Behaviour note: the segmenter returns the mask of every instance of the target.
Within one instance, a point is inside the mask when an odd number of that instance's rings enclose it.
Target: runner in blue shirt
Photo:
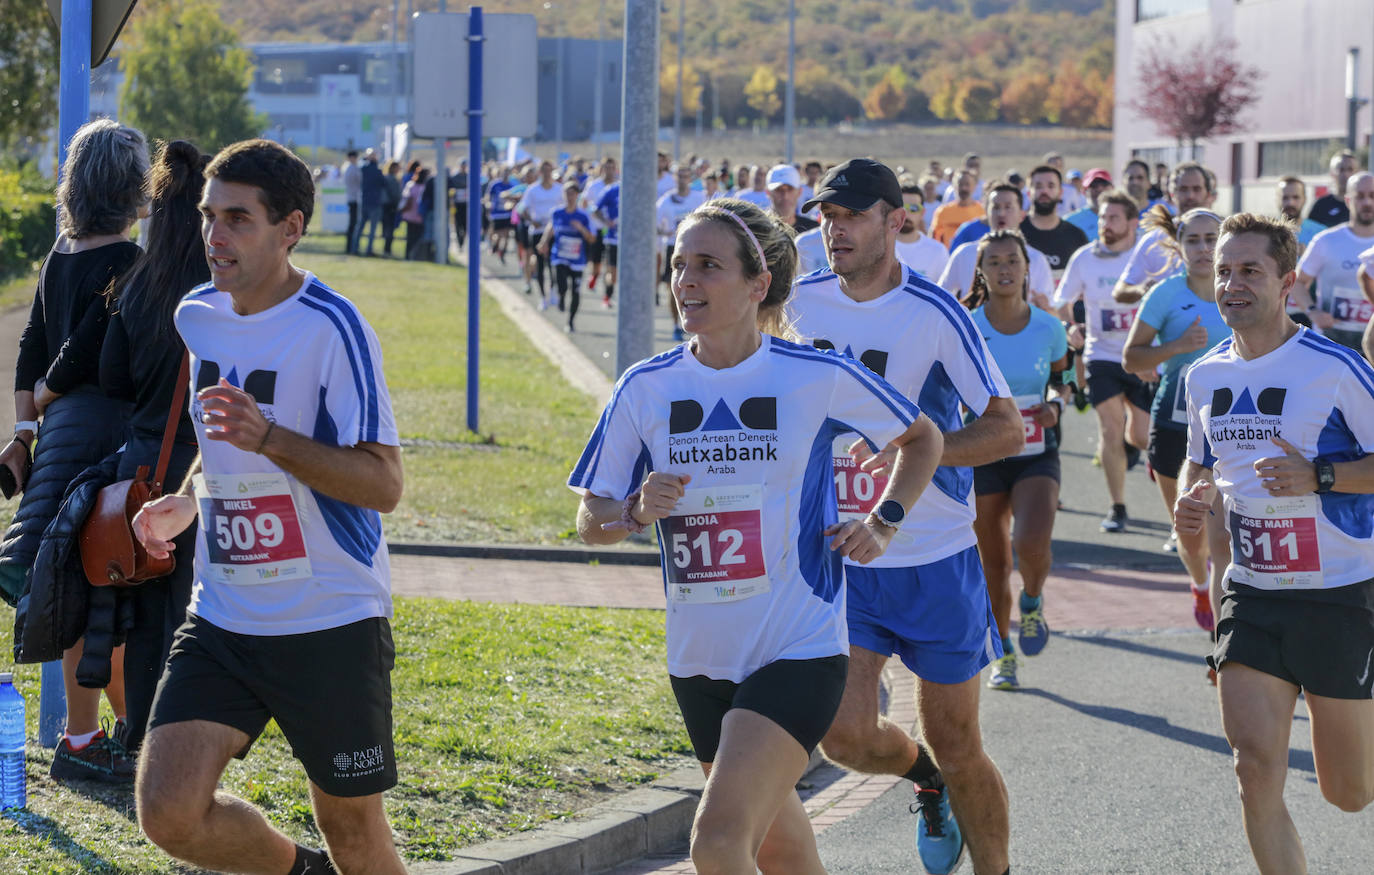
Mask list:
[[[1026,656],[1037,655],[1048,641],[1049,628],[1044,618],[1042,593],[1051,565],[1051,537],[1061,484],[1057,428],[1063,404],[1057,393],[1046,393],[1051,385],[1062,385],[1062,372],[1068,367],[1066,331],[1058,318],[1028,303],[1029,255],[1023,236],[1015,229],[992,231],[978,245],[978,265],[967,302],[973,309],[972,318],[1007,381],[1021,415],[1026,443],[1018,455],[973,468],[977,511],[974,529],[1004,653],[995,663],[987,686],[996,689],[1018,689],[1018,659],[1010,636],[1013,548],[1024,585],[1019,600],[1019,641]]]
[[[590,229],[591,221],[589,215],[576,207],[581,190],[577,182],[570,180],[563,185],[566,206],[555,209],[539,244],[541,250],[554,268],[559,310],[568,312],[567,333],[574,332],[574,319],[579,307],[581,278],[587,262],[588,247],[597,239]],[[570,287],[572,300],[567,300]]]
[[[1187,268],[1166,278],[1147,293],[1123,350],[1123,365],[1137,372],[1162,367],[1162,375],[1152,405],[1148,458],[1167,510],[1172,510],[1177,498],[1177,482],[1187,450],[1187,406],[1181,383],[1189,365],[1231,334],[1216,306],[1213,285],[1213,260],[1220,218],[1206,209],[1193,209],[1178,220],[1165,219],[1165,232],[1184,260]],[[1164,549],[1176,549],[1192,581],[1195,619],[1204,630],[1212,631],[1214,612],[1207,585],[1208,538],[1205,532],[1195,536],[1173,535]]]
[[[491,227],[491,252],[497,256],[504,265],[512,228],[512,209],[505,196],[512,187],[512,183],[502,167],[503,174],[493,179],[487,189],[487,202]]]
[[[603,239],[604,282],[603,287],[605,300],[609,301],[613,296],[618,270],[618,219],[621,187],[618,181],[607,186],[595,206],[594,215],[605,227]]]

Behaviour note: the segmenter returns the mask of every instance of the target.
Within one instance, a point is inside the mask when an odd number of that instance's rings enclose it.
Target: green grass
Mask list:
[[[564,485],[599,413],[590,399],[571,387],[488,296],[483,296],[481,324],[479,435],[466,429],[466,271],[459,268],[383,259],[343,257],[341,236],[306,238],[295,261],[357,304],[377,332],[382,346],[385,372],[405,450],[406,492],[399,509],[385,520],[387,537],[396,541],[553,543],[571,536],[577,497]]]
[[[653,780],[666,771],[693,762],[664,671],[663,613],[398,599],[395,622],[396,668],[393,677],[395,729],[400,785],[386,794],[386,808],[401,851],[408,860],[445,859],[460,847],[566,816],[614,792]],[[91,785],[60,786],[46,777],[51,755],[29,743],[28,810],[0,815],[0,872],[109,872],[154,873],[185,871],[141,836],[134,818],[131,791]],[[244,762],[230,763],[222,788],[260,806],[276,826],[298,841],[318,844],[302,771],[273,722]],[[16,682],[28,701],[29,737],[36,738],[39,667],[19,666]],[[0,624],[0,653],[10,649],[9,624]]]
[[[572,387],[487,295],[483,295],[480,361],[479,435],[466,429],[466,346],[467,314],[466,269],[398,260],[345,257],[342,235],[310,235],[298,249],[294,261],[355,303],[377,332],[383,351],[384,370],[404,448],[405,492],[399,508],[383,520],[388,539],[397,542],[518,543],[552,544],[572,539],[577,498],[564,484],[600,412],[589,398]],[[36,275],[0,282],[0,311],[25,304],[32,298]]]
[[[0,280],[0,312],[21,306],[27,307],[33,299],[36,287],[37,273],[13,277],[6,280]]]

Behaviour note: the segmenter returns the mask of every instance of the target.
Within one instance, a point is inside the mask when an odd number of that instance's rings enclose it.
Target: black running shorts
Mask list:
[[[828,731],[838,710],[847,677],[848,658],[845,654],[807,660],[779,660],[762,667],[740,683],[711,679],[701,675],[685,678],[669,677],[698,761],[713,763],[719,746],[722,722],[728,710],[742,708],[760,714],[783,728],[810,754]]]
[[[178,630],[154,700],[148,728],[199,719],[233,727],[249,736],[249,742],[237,756],[243,759],[270,719],[275,719],[312,782],[332,796],[357,797],[383,792],[398,783],[393,745],[390,675],[395,659],[389,621],[378,617],[319,632],[276,636],[243,635],[224,630],[191,613]]]
[[[1216,630],[1217,642],[1208,664],[1221,671],[1228,662],[1235,662],[1287,681],[1316,695],[1342,699],[1374,699],[1374,583],[1374,579],[1330,589],[1262,590],[1227,580]]]
[[[1187,428],[1175,428],[1161,426],[1152,419],[1150,431],[1148,449],[1148,459],[1152,469],[1158,474],[1173,479],[1178,479],[1186,457],[1187,445]]]
[[[1057,483],[1061,483],[1061,468],[1058,450],[1054,449],[1033,456],[1008,458],[973,468],[975,495],[988,495],[1011,491],[1016,483],[1028,478],[1039,476],[1050,477]]]
[[[1086,363],[1089,401],[1095,406],[1102,403],[1115,396],[1124,394],[1126,401],[1142,410],[1149,411],[1153,397],[1152,388],[1138,377],[1127,371],[1117,362],[1103,361],[1090,361]]]

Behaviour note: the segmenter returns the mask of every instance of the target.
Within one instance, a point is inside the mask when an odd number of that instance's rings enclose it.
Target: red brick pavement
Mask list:
[[[396,555],[391,556],[393,589],[396,594],[482,601],[612,607],[663,608],[663,586],[660,570],[652,567],[535,561]],[[1046,586],[1046,617],[1055,631],[1193,628],[1192,603],[1185,574],[1117,569],[1055,568]]]

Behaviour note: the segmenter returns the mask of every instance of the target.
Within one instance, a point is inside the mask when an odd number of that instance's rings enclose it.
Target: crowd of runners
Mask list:
[[[1302,872],[1302,846],[1282,800],[1290,721],[1300,692],[1310,715],[1317,777],[1326,799],[1352,812],[1374,800],[1374,369],[1374,178],[1344,152],[1331,159],[1331,188],[1310,207],[1302,180],[1279,180],[1271,215],[1217,213],[1215,174],[1195,161],[1171,167],[1071,170],[1053,153],[1027,173],[984,179],[979,155],[910,171],[866,158],[765,167],[659,157],[657,296],[672,315],[677,345],[624,371],[568,481],[581,496],[576,530],[587,543],[610,544],[656,526],[663,557],[669,678],[706,779],[690,849],[699,872],[823,872],[796,784],[815,749],[848,768],[910,780],[918,857],[928,873],[952,872],[967,853],[977,873],[1009,872],[1009,801],[1002,775],[981,744],[980,690],[1017,690],[1023,663],[1051,641],[1050,573],[1065,409],[1092,410],[1109,505],[1099,527],[1106,539],[1129,528],[1124,479],[1143,463],[1176,526],[1164,545],[1188,572],[1196,622],[1214,636],[1208,662],[1239,779],[1246,832],[1262,872]],[[65,629],[62,564],[39,546],[63,533],[72,547],[88,488],[143,474],[170,445],[161,492],[132,523],[149,556],[180,558],[172,574],[120,594],[118,648],[92,618],[88,637],[64,641],[69,714],[51,769],[60,778],[136,779],[139,825],[168,853],[204,868],[264,872],[401,872],[380,796],[399,779],[391,734],[390,580],[380,518],[402,491],[400,452],[377,338],[355,306],[290,260],[311,219],[316,195],[310,169],[284,147],[253,139],[208,156],[179,140],[150,153],[140,132],[105,120],[86,125],[73,141],[58,193],[63,230],[44,266],[16,367],[16,430],[0,461],[24,496],[0,554],[0,588],[34,634]],[[515,259],[536,306],[563,311],[571,333],[583,297],[615,307],[621,194],[615,159],[481,167],[482,244],[499,262]],[[345,250],[362,256],[405,221],[410,257],[434,240],[428,210],[443,178],[461,246],[468,167],[440,175],[360,156],[341,170],[359,185]],[[228,760],[243,756],[273,717],[303,763],[327,852],[294,844],[249,804],[215,789]],[[917,735],[881,716],[879,674],[894,654],[916,675]],[[102,686],[119,722],[96,725]],[[143,249],[129,241],[138,218],[149,218]]]
[[[1060,484],[1061,415],[1067,405],[1095,410],[1100,464],[1112,502],[1099,528],[1107,536],[1130,526],[1123,495],[1126,472],[1143,462],[1176,526],[1162,549],[1177,553],[1190,578],[1196,622],[1214,635],[1207,671],[1220,690],[1223,726],[1234,751],[1247,835],[1261,872],[1304,872],[1301,842],[1282,802],[1290,723],[1299,692],[1306,696],[1319,784],[1328,801],[1353,812],[1374,800],[1374,468],[1374,375],[1368,356],[1374,263],[1374,178],[1341,154],[1332,159],[1333,197],[1344,196],[1346,214],[1317,203],[1302,227],[1303,182],[1287,176],[1277,184],[1273,215],[1217,214],[1215,174],[1195,161],[1164,169],[1149,186],[1151,167],[1132,160],[1118,189],[1105,168],[1067,174],[1054,154],[1020,179],[980,180],[978,156],[969,156],[947,187],[859,157],[831,167],[757,166],[730,192],[708,164],[664,165],[658,214],[679,346],[626,369],[568,482],[582,497],[577,529],[587,543],[610,544],[656,524],[663,557],[670,679],[707,782],[693,833],[692,860],[702,872],[823,872],[794,786],[814,749],[855,770],[903,776],[914,783],[918,855],[928,873],[952,872],[967,850],[977,873],[1009,872],[1009,802],[1000,772],[981,747],[979,688],[1017,689],[1020,657],[1041,653],[1051,636],[1046,585]],[[916,675],[919,734],[915,738],[879,714],[879,672],[894,654]],[[619,189],[608,175],[593,211],[613,231]]]

